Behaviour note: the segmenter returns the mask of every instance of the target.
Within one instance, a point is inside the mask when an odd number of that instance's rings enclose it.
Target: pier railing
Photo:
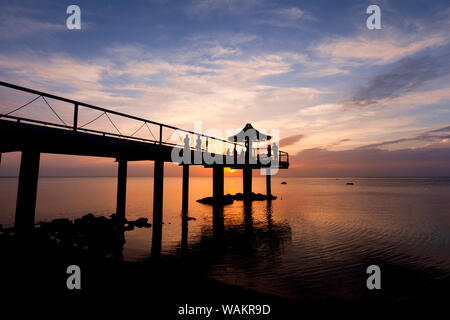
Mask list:
[[[87,132],[107,136],[119,137],[125,139],[138,140],[156,144],[172,146],[178,145],[180,143],[172,143],[167,141],[163,138],[165,131],[170,130],[169,132],[175,130],[184,134],[192,135],[195,137],[201,137],[202,141],[202,148],[205,150],[207,146],[213,142],[219,142],[226,145],[229,148],[236,145],[232,142],[192,131],[161,123],[147,119],[104,108],[94,105],[71,99],[66,98],[24,87],[0,81],[0,86],[5,87],[36,95],[38,96],[25,104],[5,114],[0,114],[0,118],[5,118],[25,122],[30,122],[38,125],[53,126],[64,129]],[[42,96],[44,101],[53,111],[62,123],[57,123],[10,115],[14,112],[25,107],[35,101]],[[71,124],[67,124],[54,110],[45,98],[53,99],[59,101],[68,103],[73,105],[73,120]],[[113,115],[141,122],[141,126],[132,134],[127,135],[122,133],[111,119],[110,115]],[[87,128],[84,127],[90,124],[97,120],[104,115],[111,123],[118,133],[114,133]],[[102,112],[101,114],[84,125],[79,125],[79,116],[81,108],[85,108]],[[154,135],[150,129],[153,139],[147,139],[134,136],[139,130],[148,125],[153,125],[157,127],[158,133]],[[237,146],[245,148],[243,144],[238,143]]]
[[[225,156],[230,149],[234,152],[246,149],[245,144],[233,142],[184,129],[128,114],[67,98],[20,86],[6,82],[0,81],[0,86],[35,95],[35,97],[26,103],[6,113],[0,113],[0,118],[8,119],[14,121],[44,126],[48,126],[78,132],[84,132],[94,134],[138,141],[167,146],[179,146],[183,141],[183,137],[178,137],[179,143],[168,142],[169,136],[175,132],[190,136],[190,141],[189,145],[191,150],[221,153]],[[12,115],[16,112],[30,105],[41,97],[45,103],[58,119],[59,123],[40,120]],[[71,118],[71,123],[67,123],[55,110],[49,102],[48,99],[54,100],[72,105],[73,111]],[[140,123],[136,130],[131,134],[123,134],[111,117],[112,115],[131,120],[136,121]],[[104,131],[86,127],[103,117],[107,119],[114,128],[116,132]],[[80,114],[83,108],[101,112],[92,119],[81,125],[80,124]],[[145,138],[136,136],[137,133],[146,128],[153,138]],[[288,153],[279,150],[279,158],[288,162]],[[200,137],[201,141],[201,147],[199,148],[196,141]],[[167,140],[163,135],[169,133]],[[152,133],[156,129],[157,133]]]

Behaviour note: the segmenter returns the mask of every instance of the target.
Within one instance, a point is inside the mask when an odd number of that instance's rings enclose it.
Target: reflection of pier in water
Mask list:
[[[188,244],[188,239],[189,221],[187,218],[187,211],[182,211],[182,230],[181,241],[178,249],[181,255],[193,255],[207,263],[216,257],[220,257],[226,255],[239,259],[243,257],[250,258],[257,261],[260,259],[264,260],[281,254],[284,246],[291,241],[291,227],[286,223],[275,222],[273,218],[272,204],[269,200],[265,209],[265,220],[255,221],[253,215],[253,208],[251,202],[244,202],[242,209],[237,215],[242,214],[243,219],[242,223],[227,223],[224,214],[224,208],[220,206],[214,206],[211,208],[212,212],[212,226],[206,226],[202,228],[201,235],[192,244]],[[236,207],[231,210],[239,210]]]

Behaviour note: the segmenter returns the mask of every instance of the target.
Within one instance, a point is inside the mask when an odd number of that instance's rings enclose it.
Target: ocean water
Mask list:
[[[164,210],[162,244],[162,256],[177,256],[186,255],[199,262],[207,276],[228,283],[292,299],[318,299],[325,298],[354,299],[373,295],[366,287],[366,268],[372,264],[380,265],[382,273],[382,287],[387,298],[398,299],[437,287],[448,287],[450,274],[450,179],[400,178],[272,178],[272,193],[278,197],[270,203],[258,200],[248,207],[239,201],[224,207],[223,212],[194,201],[212,194],[212,177],[191,177],[188,216],[196,218],[183,225],[181,209],[181,178],[167,177],[164,182]],[[74,219],[88,213],[107,216],[115,212],[116,178],[43,178],[39,180],[36,221],[47,221],[62,217]],[[146,217],[152,222],[153,178],[129,177],[127,188],[127,219]],[[123,254],[125,260],[142,260],[151,256],[152,228],[127,231]],[[17,178],[0,178],[0,225],[13,225],[17,186]],[[225,178],[225,193],[242,192],[241,176]],[[265,192],[265,178],[254,177],[253,192]],[[355,185],[345,185],[351,181]]]

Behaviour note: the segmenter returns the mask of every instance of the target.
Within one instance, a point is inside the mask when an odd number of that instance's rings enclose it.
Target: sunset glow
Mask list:
[[[3,309],[26,310],[31,315],[79,311],[85,317],[124,310],[130,319],[301,319],[311,314],[318,318],[364,319],[367,314],[381,319],[395,310],[405,318],[421,309],[427,313],[448,314],[450,271],[450,2],[442,0],[138,0],[116,1],[0,0],[0,281]],[[8,307],[19,303],[22,309]]]
[[[449,12],[442,1],[427,7],[428,15],[409,6],[393,2],[388,14],[383,15],[383,27],[377,31],[365,28],[365,3],[346,6],[333,3],[318,7],[311,1],[303,1],[297,6],[264,2],[244,1],[245,5],[239,6],[232,1],[187,1],[182,4],[160,3],[143,4],[138,8],[123,4],[111,6],[109,14],[100,14],[102,7],[95,2],[81,1],[79,5],[85,13],[81,30],[69,31],[59,23],[66,13],[63,4],[48,5],[32,11],[13,4],[2,4],[3,33],[0,54],[0,75],[3,80],[188,129],[193,129],[195,121],[202,121],[204,130],[212,129],[224,136],[229,129],[240,129],[248,121],[257,128],[278,129],[280,133],[280,147],[290,153],[292,169],[286,174],[300,176],[323,176],[352,174],[343,168],[350,167],[357,175],[448,175],[450,120],[448,104],[450,98],[448,52],[450,43],[449,28]],[[1,88],[0,95],[4,102],[0,107],[0,113],[6,113],[30,99]],[[38,115],[41,120],[59,121],[45,105],[36,102],[15,114],[21,116]],[[62,164],[66,173],[82,174],[85,165],[79,158],[70,158]],[[133,121],[117,121],[117,128],[126,134],[134,132],[141,124]],[[11,175],[17,168],[16,160],[5,160],[0,170],[0,175]],[[116,131],[104,116],[88,127]],[[62,104],[55,103],[54,107],[68,123],[73,112]],[[84,124],[99,114],[85,111],[79,120]],[[151,139],[150,131],[143,130],[137,134]],[[135,22],[146,20],[145,27]],[[227,24],[214,23],[223,18]]]

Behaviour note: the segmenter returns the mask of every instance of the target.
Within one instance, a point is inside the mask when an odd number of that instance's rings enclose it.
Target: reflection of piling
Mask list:
[[[218,205],[214,205],[213,208],[213,233],[215,240],[219,240],[223,239],[224,235],[224,221],[223,210],[223,206]]]
[[[161,252],[162,234],[162,222],[161,224],[157,224],[153,224],[152,238],[151,257],[153,258],[157,258],[159,257]]]
[[[182,191],[182,210],[187,210],[188,206],[189,188],[189,165],[185,164],[183,166],[183,172]]]
[[[164,168],[164,164],[163,160],[155,160],[154,167],[154,188],[153,211],[153,223],[152,244],[151,253],[152,257],[159,257],[161,249],[162,225],[162,221],[163,211],[162,213],[163,205],[163,190]]]
[[[120,159],[122,160],[118,160],[118,171],[117,194],[117,200],[116,211],[117,217],[120,221],[124,221],[125,219],[126,203],[126,195],[127,173],[127,162],[128,161]]]
[[[183,209],[182,212],[182,225],[181,244],[181,251],[184,252],[185,252],[188,246],[188,220],[187,209]]]
[[[20,172],[17,197],[15,221],[15,229],[17,234],[25,234],[31,232],[34,226],[34,222],[37,192],[40,157],[40,153],[33,150],[23,150],[21,157]]]
[[[250,233],[250,235],[253,231],[253,214],[252,205],[251,201],[245,201],[244,204],[244,221],[246,233]]]
[[[214,201],[217,203],[222,202],[224,193],[224,167],[222,166],[216,165],[218,166],[213,166],[213,193]]]
[[[270,200],[269,202],[268,200],[266,210],[267,220],[268,230],[271,231],[272,231],[273,227],[273,220],[272,215],[273,211],[272,208],[272,204]]]

